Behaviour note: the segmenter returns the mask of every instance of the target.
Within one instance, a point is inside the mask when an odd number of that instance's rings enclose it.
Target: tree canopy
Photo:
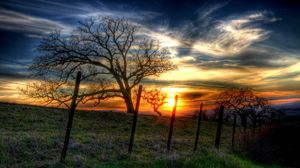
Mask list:
[[[44,81],[40,82],[42,83],[29,85],[24,93],[35,98],[44,98],[48,103],[57,102],[60,104],[67,104],[72,93],[69,88],[70,84],[70,80],[74,79],[74,75],[78,71],[82,72],[81,84],[83,82],[84,87],[81,87],[78,97],[79,99],[78,103],[83,102],[94,101],[98,104],[101,100],[113,97],[118,97],[123,98],[127,108],[127,112],[133,112],[134,108],[132,100],[132,89],[140,83],[145,78],[151,76],[157,76],[165,72],[177,68],[171,63],[168,50],[160,47],[159,42],[149,38],[141,33],[136,25],[125,19],[108,17],[100,17],[96,19],[92,18],[79,22],[79,26],[70,34],[63,34],[59,31],[55,31],[41,41],[38,47],[39,55],[35,58],[33,63],[30,68],[34,74]]]
[[[241,122],[241,123],[243,127],[247,127],[247,123],[249,118],[251,120],[252,124],[256,124],[257,121],[260,120],[264,119],[270,116],[270,115],[273,110],[269,104],[267,99],[262,97],[257,96],[253,90],[254,89],[248,88],[228,88],[219,94],[217,98],[217,103],[218,105],[222,105],[224,106],[227,113],[240,116]]]

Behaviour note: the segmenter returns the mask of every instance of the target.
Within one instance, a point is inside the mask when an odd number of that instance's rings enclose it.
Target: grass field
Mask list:
[[[203,122],[201,126],[199,150],[195,153],[192,152],[196,127],[196,119],[180,117],[176,118],[173,137],[172,151],[166,155],[166,144],[168,132],[169,121],[169,117],[162,117],[139,115],[133,152],[130,158],[127,153],[128,144],[131,128],[132,115],[123,113],[97,112],[76,111],[74,119],[69,147],[65,165],[59,162],[60,155],[63,144],[65,129],[67,118],[67,111],[58,109],[30,106],[0,103],[0,167],[158,167],[187,167],[191,168],[196,167],[239,167],[243,168],[258,167],[277,167],[279,166],[264,165],[258,164],[230,152],[230,147],[231,127],[224,125],[220,151],[216,151],[213,147],[216,129],[216,124],[213,122]]]

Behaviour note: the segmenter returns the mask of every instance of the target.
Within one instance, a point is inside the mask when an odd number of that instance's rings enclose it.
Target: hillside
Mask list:
[[[231,127],[224,125],[220,151],[216,151],[213,146],[216,129],[216,124],[212,122],[203,122],[201,126],[199,150],[195,153],[192,152],[196,127],[196,119],[180,117],[176,118],[173,137],[172,152],[166,155],[166,144],[168,132],[169,121],[169,117],[162,117],[139,115],[133,153],[130,158],[127,153],[128,143],[130,134],[132,115],[123,113],[98,112],[76,111],[74,121],[69,148],[67,155],[65,167],[190,167],[239,167],[243,168],[258,167],[276,167],[272,166],[260,165],[230,152],[230,147]],[[64,164],[58,162],[62,148],[67,116],[67,110],[31,106],[0,103],[0,167],[64,167]]]

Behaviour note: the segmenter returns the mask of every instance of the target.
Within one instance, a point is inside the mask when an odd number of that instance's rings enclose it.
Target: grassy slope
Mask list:
[[[201,129],[200,151],[193,153],[191,151],[193,145],[195,130],[196,120],[189,118],[176,118],[173,137],[172,152],[167,155],[165,151],[166,147],[166,139],[168,132],[169,118],[166,117],[160,118],[153,116],[139,116],[135,141],[134,152],[130,158],[127,154],[127,149],[131,126],[132,115],[120,113],[89,112],[77,111],[75,115],[69,149],[67,156],[66,167],[190,167],[268,167],[259,165],[233,154],[228,151],[230,138],[230,127],[225,126],[223,132],[222,147],[220,151],[215,151],[212,145],[214,140],[216,124],[209,122],[203,122]],[[64,167],[58,162],[61,150],[66,122],[67,114],[65,110],[61,110],[30,106],[6,104],[0,103],[0,167]]]

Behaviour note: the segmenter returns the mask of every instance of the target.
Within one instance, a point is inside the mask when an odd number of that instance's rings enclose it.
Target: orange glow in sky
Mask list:
[[[204,104],[203,110],[210,110],[214,109],[214,102],[213,97],[221,90],[212,87],[204,86],[190,87],[186,85],[172,85],[168,87],[161,87],[162,92],[167,94],[166,102],[160,109],[163,115],[167,116],[171,115],[172,111],[175,101],[175,95],[178,95],[179,99],[178,100],[176,116],[184,115],[188,114],[192,114],[198,109],[201,102],[205,103]],[[2,84],[2,90],[0,90],[0,101],[5,102],[13,102],[17,103],[26,104],[40,105],[45,106],[45,103],[40,100],[35,99],[27,97],[21,93],[19,88],[25,87],[27,83],[33,82],[28,80],[24,80],[22,81],[15,81],[8,83]],[[299,91],[292,90],[290,91],[286,90],[282,91],[278,90],[264,90],[256,92],[259,95],[270,99],[270,103],[279,105],[293,102],[300,101],[300,98],[292,98],[296,95],[299,95]],[[79,105],[79,109],[96,110],[110,110],[125,111],[125,104],[122,99],[118,98],[112,98],[112,99],[103,101],[100,105],[94,107],[93,103],[88,103],[83,105]],[[142,99],[140,107],[140,112],[150,114],[156,115],[153,111],[150,105]],[[156,87],[160,88],[160,86],[149,85],[145,84],[144,87],[154,88]],[[56,106],[55,104],[48,106]]]
[[[226,10],[228,5],[235,2],[209,3],[185,3],[188,10],[182,10],[179,17],[170,10],[143,7],[139,10],[130,10],[132,3],[122,5],[129,9],[117,8],[101,2],[100,10],[95,10],[93,3],[84,3],[80,6],[80,10],[69,10],[63,5],[53,5],[61,11],[57,16],[57,11],[45,12],[36,7],[50,6],[41,0],[36,4],[25,1],[16,0],[12,1],[0,1],[0,27],[3,37],[0,38],[0,101],[45,106],[44,101],[27,97],[19,90],[34,81],[29,79],[31,73],[28,69],[36,56],[48,55],[54,54],[47,50],[40,52],[35,52],[47,47],[37,47],[46,42],[41,40],[55,30],[60,30],[62,39],[69,43],[69,36],[76,35],[76,41],[81,41],[81,34],[87,33],[79,33],[77,21],[84,23],[88,16],[96,20],[94,26],[101,22],[98,16],[123,17],[131,25],[138,28],[133,33],[133,45],[127,45],[128,40],[116,40],[128,47],[126,54],[134,55],[145,49],[136,43],[143,38],[147,43],[151,41],[158,42],[159,49],[168,49],[162,52],[152,52],[157,56],[161,55],[170,57],[170,62],[177,67],[169,71],[156,74],[152,76],[147,75],[140,81],[145,89],[151,88],[160,89],[167,94],[166,103],[159,108],[164,115],[171,114],[175,101],[174,97],[178,94],[177,115],[191,114],[198,110],[200,103],[204,103],[203,109],[208,110],[214,109],[215,104],[214,97],[225,88],[236,87],[249,87],[254,89],[258,96],[265,97],[274,105],[288,104],[299,105],[295,109],[300,108],[300,67],[299,32],[294,27],[300,26],[296,20],[291,18],[297,18],[296,8],[285,7],[278,5],[269,5],[262,3],[249,5],[246,11],[236,10],[230,6],[230,10]],[[101,101],[100,105],[95,106],[93,101],[83,104],[79,104],[77,108],[96,110],[115,110],[122,111],[126,110],[124,101],[120,96]],[[98,46],[83,36],[83,48],[91,48],[84,46],[92,44],[92,55],[83,55],[88,58],[88,62],[82,61],[83,65],[89,64],[90,60],[102,62],[102,58],[97,59],[93,52],[98,51],[102,54],[107,54],[108,47]],[[151,106],[142,98],[139,111],[154,114]],[[69,66],[81,62],[77,60],[72,60],[63,66],[65,70],[69,70]],[[83,80],[80,87],[82,92],[86,87],[90,87],[87,80]],[[122,67],[127,70],[136,65],[134,60],[132,64],[128,56],[128,67]],[[102,71],[102,67],[98,68],[93,62],[96,71]],[[97,31],[94,33],[99,33],[99,38],[106,33]],[[138,9],[139,4],[134,3],[133,9]],[[111,52],[117,55],[126,56],[122,53]],[[117,82],[108,87],[118,87]],[[116,46],[112,46],[108,48],[115,50]],[[101,72],[96,78],[103,77]],[[131,74],[129,71],[121,74]],[[120,37],[128,32],[124,31]],[[173,8],[172,4],[166,6]],[[111,38],[106,38],[108,43]],[[48,106],[56,106],[55,103]],[[154,16],[149,17],[148,13]],[[127,61],[123,61],[125,66]],[[155,58],[160,61],[159,57]]]
[[[175,97],[177,93],[182,89],[179,88],[163,88],[162,91],[166,92],[168,94],[167,105],[168,107],[173,108],[173,107],[175,103]],[[179,102],[178,103],[179,105]]]

